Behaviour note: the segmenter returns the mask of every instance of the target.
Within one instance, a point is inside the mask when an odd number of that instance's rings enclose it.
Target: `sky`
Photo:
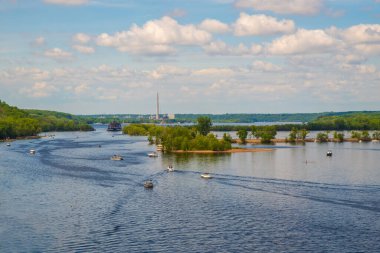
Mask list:
[[[76,114],[113,114],[120,113],[155,114],[156,92],[160,97],[160,113],[283,113],[372,110],[380,110],[380,0],[127,0],[0,0],[0,100],[18,107],[61,111]]]

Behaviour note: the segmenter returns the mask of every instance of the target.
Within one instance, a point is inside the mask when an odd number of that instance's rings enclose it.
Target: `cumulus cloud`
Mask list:
[[[83,33],[78,33],[73,36],[73,41],[77,42],[78,43],[84,44],[88,43],[91,39],[92,38],[88,35]]]
[[[336,39],[332,37],[322,30],[311,30],[299,29],[296,33],[289,35],[285,35],[279,38],[274,40],[271,44],[268,45],[267,50],[270,54],[280,55],[295,54],[321,53],[327,52],[335,46],[337,46],[338,42]]]
[[[74,45],[73,48],[77,51],[81,53],[87,54],[91,54],[95,52],[95,49],[91,47],[80,45]]]
[[[252,8],[259,11],[271,11],[275,13],[284,14],[310,15],[317,14],[322,8],[323,4],[323,0],[237,0],[234,5],[239,8]]]
[[[213,33],[224,33],[229,31],[230,30],[229,25],[226,24],[214,19],[206,19],[202,21],[202,22],[199,26],[200,29]]]
[[[198,75],[203,76],[201,75],[208,76],[213,76],[211,75],[218,76],[230,76],[234,74],[234,72],[232,69],[226,68],[207,68],[205,69],[195,70],[191,73],[194,75]]]
[[[193,25],[180,25],[176,20],[166,16],[158,20],[149,21],[141,27],[134,25],[127,31],[118,32],[113,35],[111,35],[104,33],[98,36],[96,40],[98,46],[104,46],[113,47],[122,52],[127,52],[135,54],[168,54],[173,53],[176,49],[172,46],[179,45],[193,46],[196,45],[202,45],[209,42],[212,38],[211,34],[206,31],[198,29]]]
[[[353,26],[350,27],[342,30],[336,29],[335,33],[339,36],[344,40],[351,43],[376,43],[380,42],[380,24],[362,24]]]
[[[214,41],[202,47],[204,48],[203,49],[207,54],[212,55],[240,56],[249,55],[255,55],[259,54],[263,51],[263,47],[262,46],[257,44],[253,44],[249,47],[241,43],[239,45],[235,46],[230,46],[225,43],[226,42],[220,41]]]
[[[161,79],[168,76],[172,77],[176,75],[183,75],[187,73],[189,71],[183,68],[180,68],[176,66],[165,65],[161,65],[156,69],[154,70],[149,73],[149,76],[154,79]]]
[[[255,70],[266,72],[276,72],[281,70],[281,67],[280,67],[269,62],[259,61],[254,61],[252,65],[252,69]]]
[[[49,83],[43,82],[35,82],[33,86],[30,88],[24,88],[20,89],[20,93],[25,94],[30,97],[37,98],[41,98],[50,96],[52,93],[57,91],[58,89],[52,85],[47,84]]]
[[[87,4],[88,2],[88,0],[42,0],[46,3],[50,4],[65,5],[80,5]]]
[[[267,35],[279,33],[292,33],[295,29],[295,23],[291,20],[277,20],[276,18],[264,15],[249,15],[245,13],[241,13],[240,16],[233,25],[234,29],[234,34],[238,36],[259,35]]]
[[[47,57],[48,57],[56,59],[67,59],[71,57],[72,55],[72,54],[63,50],[59,48],[55,48],[45,51],[44,55]]]

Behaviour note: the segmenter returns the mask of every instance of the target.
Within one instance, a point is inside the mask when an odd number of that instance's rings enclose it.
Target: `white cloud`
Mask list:
[[[45,51],[44,55],[47,57],[48,57],[56,59],[67,59],[71,57],[72,55],[72,54],[63,50],[59,48],[55,48]]]
[[[170,17],[165,16],[159,20],[148,21],[141,27],[134,25],[127,31],[118,32],[113,35],[111,35],[104,33],[97,37],[96,41],[99,46],[103,46],[114,47],[123,52],[127,52],[135,54],[169,54],[174,52],[175,48],[172,46],[179,45],[188,45],[186,46],[202,45],[209,42],[212,38],[211,34],[203,30],[198,29],[193,25],[181,25],[175,20]]]
[[[269,62],[259,61],[254,61],[252,65],[253,70],[256,70],[266,72],[276,72],[281,70],[281,67],[280,67]]]
[[[202,21],[202,22],[199,26],[200,29],[213,33],[225,33],[229,31],[230,29],[228,25],[217,20],[213,19],[206,19]]]
[[[245,13],[241,13],[240,16],[233,25],[234,29],[234,34],[238,36],[259,35],[267,35],[279,33],[292,33],[295,29],[295,23],[291,20],[277,20],[276,18],[264,15],[249,15]]]
[[[41,36],[39,37],[38,37],[34,40],[33,44],[36,46],[41,46],[45,44],[45,38]]]
[[[323,0],[237,0],[234,5],[239,8],[252,8],[259,11],[271,11],[275,13],[284,14],[310,15],[317,14],[322,8],[323,4]]]
[[[380,42],[380,24],[361,24],[359,25],[355,25],[343,30],[338,30],[337,28],[336,32],[342,39],[350,43],[376,43]]]
[[[52,85],[47,84],[49,83],[43,82],[35,82],[33,86],[30,88],[24,88],[20,89],[20,93],[25,94],[30,97],[37,98],[41,98],[50,96],[52,93],[57,91],[58,89]]]
[[[86,0],[42,0],[46,3],[50,4],[67,5],[81,5],[86,4],[90,1]]]
[[[275,40],[267,47],[267,51],[271,54],[279,55],[294,54],[303,54],[322,53],[327,52],[333,48],[333,47],[338,45],[338,41],[334,38],[329,35],[323,30],[311,30],[299,29],[295,34],[285,35]]]
[[[88,35],[83,33],[78,33],[73,36],[73,41],[77,42],[78,43],[84,44],[88,43],[91,39],[92,38]]]
[[[262,46],[257,44],[253,44],[249,47],[248,47],[241,43],[239,45],[235,46],[230,46],[225,43],[226,42],[220,41],[214,41],[202,47],[207,54],[214,55],[227,55],[225,56],[232,55],[238,56],[251,55],[255,55],[259,54],[263,51],[263,47]]]
[[[176,75],[183,75],[187,73],[188,71],[188,70],[174,66],[165,65],[161,65],[156,69],[150,72],[149,75],[151,78],[156,79],[161,79],[168,76],[172,77]]]
[[[74,45],[73,48],[79,52],[86,54],[91,54],[95,52],[95,49],[91,47],[79,45]]]
[[[234,71],[228,68],[205,68],[207,69],[202,69],[196,70],[191,73],[194,75],[198,75],[203,76],[201,75],[208,76],[213,76],[211,75],[218,76],[230,76],[234,74]]]

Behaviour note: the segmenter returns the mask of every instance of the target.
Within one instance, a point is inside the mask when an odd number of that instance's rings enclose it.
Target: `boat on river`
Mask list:
[[[201,178],[206,179],[210,179],[213,177],[208,173],[203,173],[202,175],[201,173]]]
[[[8,147],[12,145],[9,143],[7,143],[6,146],[8,146]]]
[[[148,157],[158,157],[158,156],[157,152],[150,152],[149,154],[148,152]]]
[[[326,155],[331,157],[332,155],[332,151],[330,150],[328,151],[327,151]]]
[[[167,169],[168,172],[174,172],[174,167],[171,165],[169,165]]]
[[[123,157],[119,155],[113,155],[111,158],[111,160],[118,161],[123,160]]]
[[[120,123],[115,121],[114,121],[110,123],[109,122],[107,129],[107,131],[121,131],[122,128]]]
[[[144,188],[149,188],[147,189],[151,188],[149,189],[153,188],[153,184],[152,180],[148,180],[144,182]]]
[[[33,149],[32,149],[28,152],[31,154],[35,154],[37,152]]]

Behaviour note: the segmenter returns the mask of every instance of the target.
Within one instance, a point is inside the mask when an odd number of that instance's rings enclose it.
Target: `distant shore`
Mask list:
[[[223,151],[204,150],[178,150],[170,152],[172,153],[182,153],[201,154],[216,154],[235,153],[254,152],[268,152],[273,151],[273,149],[265,148],[247,148],[249,149],[241,148],[234,148],[236,149],[231,149]]]
[[[306,138],[303,142],[302,140],[298,140],[294,142],[290,142],[290,141],[284,138],[278,138],[270,140],[273,143],[295,143],[314,142],[320,142],[315,138]],[[337,140],[339,139],[329,138],[327,142],[370,142],[372,141],[375,142],[379,141],[377,140],[362,141],[356,138],[346,138],[342,141]],[[246,139],[246,143],[251,144],[262,144],[260,139]],[[242,142],[238,139],[233,139],[232,142],[235,143],[240,143]]]
[[[37,139],[44,137],[45,136],[26,136],[24,137],[20,137],[5,139],[0,139],[0,142],[12,142],[18,140],[22,140]]]

